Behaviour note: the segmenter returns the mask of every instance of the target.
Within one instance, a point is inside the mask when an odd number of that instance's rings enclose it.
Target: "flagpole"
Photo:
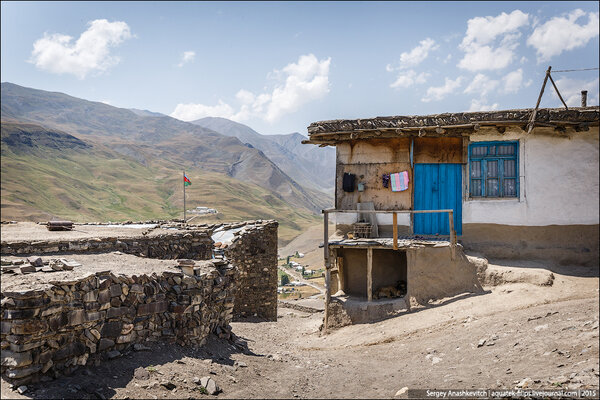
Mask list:
[[[184,224],[186,221],[186,193],[185,186],[186,188],[185,179],[185,171],[183,171],[183,178],[184,176],[183,183],[184,201]]]

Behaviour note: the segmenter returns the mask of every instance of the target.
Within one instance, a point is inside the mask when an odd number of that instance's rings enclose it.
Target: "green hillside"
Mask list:
[[[181,218],[183,209],[182,182],[182,165],[160,159],[145,164],[98,144],[89,144],[63,132],[48,129],[32,124],[21,124],[2,121],[1,188],[2,220],[47,220],[53,216],[80,222],[89,221],[114,221]],[[291,206],[272,192],[254,184],[239,181],[224,174],[192,167],[185,171],[194,184],[187,188],[187,209],[204,206],[218,209],[219,214],[215,216],[194,218],[194,223],[256,219],[277,219],[280,223],[280,242],[284,244],[300,233],[305,227],[320,223],[320,217],[303,208]]]

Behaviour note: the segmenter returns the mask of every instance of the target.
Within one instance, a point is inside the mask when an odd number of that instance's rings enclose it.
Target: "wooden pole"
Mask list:
[[[548,76],[557,94],[564,106],[565,106],[566,110],[568,110],[568,107],[562,97],[556,85],[551,76],[551,74],[548,74]]]
[[[325,282],[326,290],[325,299],[324,322],[323,332],[327,333],[328,322],[329,316],[330,290],[330,278],[331,280],[330,271],[329,251],[328,244],[328,214],[327,210],[324,210],[324,252],[325,274]]]
[[[532,130],[534,126],[536,114],[546,85],[549,75],[550,77],[551,66],[549,66],[547,70],[539,96],[534,110],[531,118],[529,124],[528,130],[527,134],[531,133]]]
[[[447,214],[449,214],[449,230],[450,238],[451,256],[452,260],[455,260],[456,237],[456,233],[454,229],[453,215],[453,211],[451,211]]]
[[[367,250],[367,298],[370,303],[372,300],[372,265],[373,263],[372,258],[373,250],[370,246]]]
[[[396,250],[398,249],[398,242],[397,244],[398,238],[397,218],[397,213],[394,212],[393,215],[393,249]]]
[[[338,275],[339,290],[346,292],[345,291],[345,283],[344,272],[343,257],[337,257],[337,261]]]
[[[185,171],[183,171],[183,177],[184,177],[183,181],[183,185],[184,203],[184,223],[186,223],[186,190],[185,175]]]

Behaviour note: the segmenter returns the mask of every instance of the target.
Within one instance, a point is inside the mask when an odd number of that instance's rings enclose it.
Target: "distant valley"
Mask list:
[[[334,169],[329,181],[318,174],[311,177],[311,169],[315,163],[335,165],[332,151],[299,144],[303,138],[300,134],[263,136],[244,125],[220,118],[206,119],[189,123],[146,110],[129,110],[80,99],[60,93],[32,89],[2,82],[2,220],[46,220],[52,217],[70,218],[77,221],[163,218],[182,217],[181,171],[185,169],[193,183],[188,189],[188,209],[197,206],[207,206],[219,209],[219,215],[194,220],[200,221],[270,218],[279,219],[282,243],[288,241],[306,227],[320,222],[320,209],[331,206],[333,191],[326,188],[333,183]],[[249,137],[240,139],[233,129],[247,130]]]

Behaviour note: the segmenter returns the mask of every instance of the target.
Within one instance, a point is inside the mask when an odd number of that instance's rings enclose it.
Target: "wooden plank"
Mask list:
[[[396,250],[398,249],[398,234],[397,213],[394,212],[393,215],[393,249]]]
[[[373,249],[368,247],[367,252],[367,298],[370,303],[372,300],[372,275],[373,253]]]
[[[444,137],[440,138],[424,137],[417,137],[414,144],[413,157],[414,163],[462,163],[462,137]]]

